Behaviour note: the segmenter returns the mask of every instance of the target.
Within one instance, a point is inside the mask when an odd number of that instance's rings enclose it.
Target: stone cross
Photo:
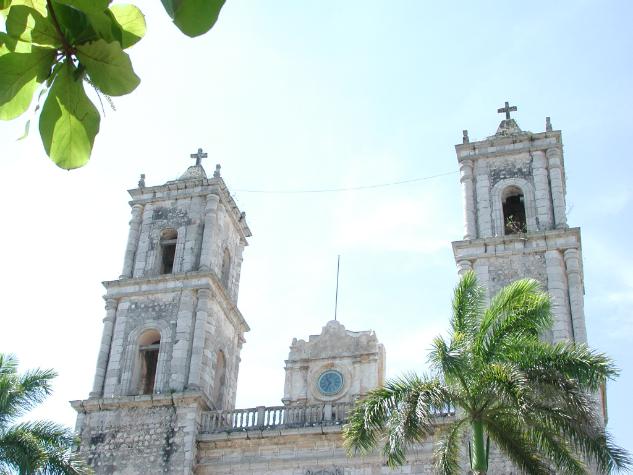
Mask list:
[[[505,113],[506,115],[506,120],[510,120],[510,112],[514,111],[518,111],[516,106],[509,106],[509,102],[505,102],[505,106],[502,108],[498,108],[498,113]]]
[[[203,152],[202,148],[199,148],[197,152],[198,153],[191,154],[190,157],[196,159],[196,166],[200,166],[201,164],[201,159],[203,158],[207,158],[208,154],[204,152]]]

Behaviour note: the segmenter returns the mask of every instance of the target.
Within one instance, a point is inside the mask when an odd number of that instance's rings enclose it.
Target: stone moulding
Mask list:
[[[194,271],[184,273],[159,275],[139,278],[130,278],[101,282],[107,291],[105,299],[115,299],[132,296],[147,295],[172,291],[176,292],[185,289],[207,289],[224,297],[216,299],[221,308],[229,317],[233,325],[245,332],[251,330],[236,304],[232,302],[224,286],[213,271]]]
[[[182,406],[192,407],[197,406],[203,411],[212,405],[206,396],[202,393],[198,391],[186,391],[172,394],[157,394],[130,396],[119,396],[111,398],[96,398],[84,400],[78,400],[70,401],[71,406],[79,413],[83,414],[104,411],[122,409],[138,408]]]

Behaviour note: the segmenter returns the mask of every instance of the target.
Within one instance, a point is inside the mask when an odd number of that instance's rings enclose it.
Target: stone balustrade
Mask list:
[[[229,410],[225,411],[207,411],[202,413],[200,433],[207,434],[226,432],[278,429],[284,429],[308,427],[341,425],[347,422],[347,417],[354,404],[350,403],[338,403],[334,404],[327,404],[300,406],[273,406],[269,407],[261,406],[254,408]],[[454,408],[446,407],[435,411],[437,417],[441,418],[454,415]]]

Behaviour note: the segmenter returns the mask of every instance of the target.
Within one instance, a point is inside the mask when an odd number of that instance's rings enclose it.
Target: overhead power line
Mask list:
[[[372,189],[406,184],[434,179],[445,176],[457,174],[457,170],[449,172],[428,176],[404,180],[377,184],[364,185],[348,187],[334,188],[311,189],[297,190],[276,190],[254,189],[236,189],[233,191],[244,193],[258,193],[281,194],[294,194],[317,193],[326,193],[339,192],[354,191]]]

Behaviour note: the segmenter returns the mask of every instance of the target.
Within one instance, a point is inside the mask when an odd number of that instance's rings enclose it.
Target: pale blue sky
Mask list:
[[[408,185],[356,192],[312,194],[255,194],[239,190],[258,189],[288,190],[342,187],[395,181],[458,171],[453,145],[461,141],[462,129],[469,129],[472,141],[493,134],[500,119],[495,110],[508,100],[519,108],[515,116],[523,129],[541,132],[547,115],[564,136],[570,225],[582,226],[588,335],[591,345],[610,354],[622,369],[622,376],[609,386],[610,427],[620,445],[633,450],[633,416],[628,404],[633,387],[633,259],[631,252],[633,191],[629,182],[633,172],[628,143],[631,128],[632,4],[624,1],[494,2],[351,1],[325,2],[229,0],[211,34],[191,41],[172,28],[158,2],[142,6],[148,18],[148,36],[130,51],[142,85],[129,97],[115,99],[117,112],[107,110],[90,165],[69,173],[55,168],[45,156],[36,133],[20,144],[21,122],[0,125],[3,219],[0,248],[5,250],[0,288],[4,305],[0,350],[17,353],[25,367],[55,367],[59,372],[55,394],[37,415],[74,425],[74,414],[65,401],[87,397],[91,385],[104,314],[100,281],[115,279],[120,273],[129,217],[126,189],[134,187],[141,172],[152,186],[178,176],[190,164],[189,154],[201,146],[209,152],[208,172],[217,161],[254,234],[245,252],[239,306],[252,329],[243,350],[237,406],[277,405],[283,393],[283,366],[292,338],[318,333],[333,314],[336,254],[342,254],[339,318],[351,330],[373,329],[386,347],[389,376],[424,367],[429,341],[446,327],[451,291],[457,279],[449,241],[462,238],[461,193],[457,174]]]

